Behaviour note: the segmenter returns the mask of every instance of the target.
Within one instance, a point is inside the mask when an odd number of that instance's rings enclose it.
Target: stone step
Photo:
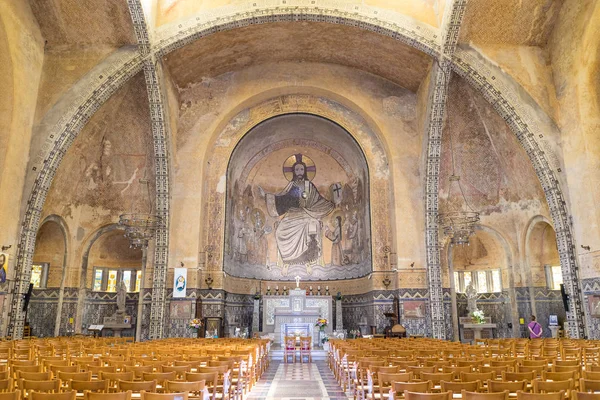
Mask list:
[[[327,351],[320,349],[315,349],[311,351],[312,361],[323,361],[327,360]],[[277,360],[282,361],[283,359],[284,351],[281,349],[271,349],[270,354],[270,360]],[[297,350],[296,355],[297,361],[299,358],[300,352]]]

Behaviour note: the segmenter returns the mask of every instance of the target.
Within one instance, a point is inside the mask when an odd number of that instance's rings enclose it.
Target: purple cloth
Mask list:
[[[542,328],[540,324],[536,321],[531,321],[528,325],[531,331],[530,332],[530,338],[532,339],[541,337]]]

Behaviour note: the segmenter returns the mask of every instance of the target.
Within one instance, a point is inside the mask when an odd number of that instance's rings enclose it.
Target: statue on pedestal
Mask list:
[[[126,297],[127,289],[125,284],[122,280],[117,289],[117,294],[116,298],[117,302],[117,314],[123,314],[125,313],[125,309]]]
[[[465,293],[467,297],[467,308],[469,315],[478,310],[477,305],[477,296],[478,294],[477,290],[473,287],[472,282],[465,288]]]

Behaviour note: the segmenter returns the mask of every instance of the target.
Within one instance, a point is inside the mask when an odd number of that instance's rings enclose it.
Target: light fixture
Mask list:
[[[153,239],[158,228],[162,225],[162,221],[161,217],[154,213],[154,209],[150,193],[149,180],[146,178],[147,166],[150,162],[147,158],[144,170],[144,177],[138,181],[140,185],[146,187],[146,191],[148,208],[148,212],[133,212],[135,199],[132,200],[131,208],[132,212],[119,215],[119,225],[123,227],[125,231],[125,237],[130,241],[130,248],[143,249],[147,248],[149,241]],[[140,192],[140,197],[143,197],[143,188]]]
[[[450,148],[452,173],[449,178],[447,205],[448,212],[438,213],[438,222],[440,230],[450,241],[450,245],[469,245],[469,237],[475,234],[474,228],[480,219],[480,214],[472,209],[467,200],[460,182],[460,176],[455,173],[455,161],[452,136],[452,131],[449,118],[448,119],[448,128]]]
[[[387,275],[386,275],[383,280],[382,282],[386,289],[386,291],[391,283],[391,281]]]
[[[210,275],[205,279],[205,282],[209,290],[212,289],[213,279]]]

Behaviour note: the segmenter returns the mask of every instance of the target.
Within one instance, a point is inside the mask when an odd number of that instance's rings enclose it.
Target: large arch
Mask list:
[[[287,7],[273,6],[265,0],[250,2],[245,5],[238,5],[239,9],[226,7],[219,12],[194,16],[185,21],[167,25],[156,32],[157,40],[153,55],[163,56],[185,44],[219,31],[254,24],[312,21],[337,24],[346,24],[368,30],[400,40],[435,58],[440,55],[440,31],[435,28],[390,11],[384,12],[373,7],[348,5],[344,7],[331,0],[321,0],[318,6],[306,6],[300,1],[289,0]],[[583,311],[573,233],[569,223],[569,214],[565,197],[561,189],[562,176],[557,176],[538,139],[544,133],[535,116],[520,106],[520,96],[514,88],[500,82],[502,73],[477,59],[478,52],[457,49],[450,62],[452,69],[479,90],[505,120],[529,156],[544,190],[556,229],[562,268],[573,311],[567,315],[571,337],[585,337],[585,325],[579,316]],[[34,174],[39,170],[33,185],[23,220],[16,266],[18,281],[13,307],[16,311],[12,318],[13,336],[18,337],[22,336],[23,316],[18,311],[21,306],[21,295],[26,290],[25,285],[29,278],[28,274],[42,207],[53,178],[65,153],[74,139],[91,116],[112,93],[142,67],[143,58],[138,53],[122,64],[122,69],[109,69],[110,74],[87,86],[83,95],[73,102],[71,115],[63,118],[53,127],[46,145],[47,151],[43,151],[31,167]],[[536,103],[536,111],[539,116],[544,114]]]
[[[351,135],[364,154],[370,173],[370,186],[372,239],[371,244],[373,270],[382,270],[388,265],[383,248],[391,248],[395,250],[395,230],[390,221],[394,219],[393,192],[389,190],[391,184],[392,174],[388,164],[388,154],[373,128],[352,109],[324,97],[302,94],[288,94],[263,101],[231,118],[230,126],[226,125],[217,135],[216,140],[206,150],[206,159],[211,168],[203,172],[205,183],[202,209],[204,218],[208,218],[208,223],[204,224],[205,228],[201,231],[200,248],[208,250],[211,254],[207,259],[207,271],[218,271],[223,263],[224,257],[226,192],[222,183],[227,173],[228,165],[234,150],[241,139],[256,126],[265,121],[277,116],[301,113],[321,117],[338,125]],[[392,193],[388,198],[384,193]]]

